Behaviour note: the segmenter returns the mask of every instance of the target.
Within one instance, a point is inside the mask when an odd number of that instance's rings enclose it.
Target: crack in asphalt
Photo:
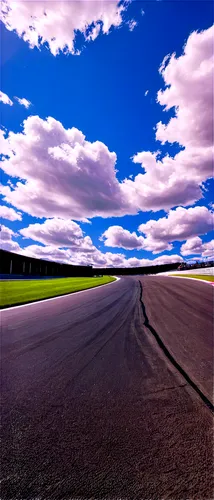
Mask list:
[[[171,363],[184,378],[191,388],[198,394],[201,399],[210,410],[214,414],[214,406],[212,403],[193,380],[190,377],[180,364],[176,360],[170,352],[166,346],[156,330],[151,325],[148,317],[146,312],[146,308],[143,299],[143,287],[141,282],[139,279],[140,289],[140,300],[144,317],[144,325],[153,335],[162,351]]]

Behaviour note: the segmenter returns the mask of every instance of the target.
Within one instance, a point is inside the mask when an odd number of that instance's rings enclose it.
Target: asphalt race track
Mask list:
[[[160,276],[124,278],[111,285],[57,299],[2,311],[1,316],[2,339],[1,344],[2,441],[1,448],[1,499],[34,500],[100,499],[183,500],[211,500],[213,496],[213,415],[212,411],[213,377],[213,352],[212,285],[202,282]]]

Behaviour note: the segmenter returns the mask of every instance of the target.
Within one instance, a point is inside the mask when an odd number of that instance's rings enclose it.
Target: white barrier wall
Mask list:
[[[206,275],[214,275],[214,267],[207,267],[207,268],[189,269],[180,271],[178,270],[167,272],[159,273],[159,275],[163,275],[178,274],[190,274],[201,275],[199,274]]]

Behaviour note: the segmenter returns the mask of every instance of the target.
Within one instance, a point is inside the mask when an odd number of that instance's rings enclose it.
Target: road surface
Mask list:
[[[2,462],[1,499],[53,500],[82,499],[203,500],[213,499],[213,415],[205,400],[211,399],[212,371],[212,285],[166,277],[126,277],[106,287],[98,288],[79,294],[5,311],[1,313],[2,337],[1,389],[2,399]],[[181,375],[180,366],[189,378]],[[155,335],[162,339],[163,345],[158,342]],[[199,393],[193,388],[199,386]]]

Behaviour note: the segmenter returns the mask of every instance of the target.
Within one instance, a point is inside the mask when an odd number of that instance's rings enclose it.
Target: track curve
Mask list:
[[[1,315],[2,337],[2,361],[1,365],[2,387],[2,468],[1,499],[66,499],[76,498],[141,499],[171,498],[175,499],[212,499],[213,434],[211,413],[175,368],[171,365],[144,323],[144,318],[140,298],[139,278],[126,277],[111,286],[90,290],[83,294],[62,297],[58,300],[17,309],[3,311]],[[142,277],[143,299],[151,322],[161,328],[161,334],[166,335],[164,324],[168,319],[163,300],[163,289],[174,285],[160,284],[160,280],[176,281],[175,295],[185,296],[181,279]],[[200,342],[195,362],[197,366],[202,353],[204,365],[210,366],[209,321],[201,322],[206,326],[204,334],[200,328],[193,336],[195,346]],[[180,359],[184,352],[180,347],[184,337],[178,339],[177,316],[172,314],[175,322],[170,324],[171,336],[165,337],[165,342],[172,342],[177,355]],[[200,381],[210,377],[210,367],[200,371]],[[211,288],[203,286],[208,292],[200,292],[202,302],[207,301]],[[177,299],[172,292],[164,294],[170,297],[172,310]],[[192,310],[197,296],[198,291],[191,296]],[[198,324],[198,316],[202,317],[204,304],[194,321]],[[205,381],[205,389],[209,391],[210,385]],[[191,343],[186,343],[186,350],[190,349]],[[196,289],[197,283],[188,284]],[[205,346],[201,352],[203,341]]]

